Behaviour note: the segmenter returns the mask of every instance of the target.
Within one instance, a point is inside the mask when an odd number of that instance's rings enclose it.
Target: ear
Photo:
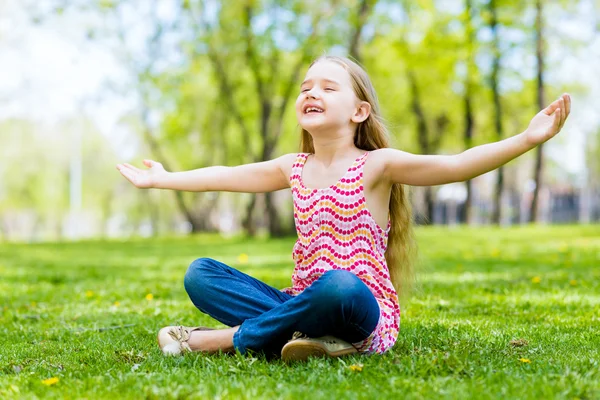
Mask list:
[[[353,115],[352,116],[351,120],[356,123],[360,123],[367,119],[370,114],[371,110],[371,106],[368,102],[364,101],[360,101]]]

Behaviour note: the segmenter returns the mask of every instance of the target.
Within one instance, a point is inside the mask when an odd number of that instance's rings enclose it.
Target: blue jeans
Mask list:
[[[380,311],[379,306],[374,296],[365,284],[353,273],[343,270],[333,270],[327,271],[296,297],[282,292],[254,278],[220,262],[209,258],[199,258],[190,265],[184,280],[185,289],[194,305],[202,312],[228,326],[241,325],[233,337],[234,348],[244,355],[248,350],[280,355],[281,349],[297,330],[311,337],[331,335],[351,343],[360,342],[371,334],[378,323]]]

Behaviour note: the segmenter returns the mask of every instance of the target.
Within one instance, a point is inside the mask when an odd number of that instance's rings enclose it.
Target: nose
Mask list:
[[[306,98],[317,98],[317,95],[316,97],[314,89],[311,89],[306,92]]]

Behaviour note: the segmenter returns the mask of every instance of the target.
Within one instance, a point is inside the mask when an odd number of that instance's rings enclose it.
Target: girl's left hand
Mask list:
[[[571,99],[569,95],[565,93],[558,99],[537,114],[531,121],[526,131],[524,132],[527,142],[534,146],[536,146],[545,142],[560,132],[570,112],[571,106]]]

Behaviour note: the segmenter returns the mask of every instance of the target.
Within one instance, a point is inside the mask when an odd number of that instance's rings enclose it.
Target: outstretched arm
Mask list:
[[[570,112],[571,100],[569,94],[563,94],[560,98],[538,113],[531,121],[528,127],[524,132],[501,141],[474,147],[456,155],[417,155],[394,149],[384,149],[378,150],[383,167],[383,177],[391,183],[399,183],[417,186],[426,186],[465,181],[493,170],[501,166],[555,136],[561,129]]]
[[[221,191],[255,193],[261,193],[281,190],[289,187],[289,182],[285,172],[292,164],[295,158],[295,154],[288,154],[273,160],[231,167],[225,166],[214,166],[187,171],[177,172],[166,172],[159,162],[144,159],[144,163],[149,169],[143,170],[129,164],[118,164],[117,168],[125,178],[138,188],[153,188],[200,192],[213,191]]]

